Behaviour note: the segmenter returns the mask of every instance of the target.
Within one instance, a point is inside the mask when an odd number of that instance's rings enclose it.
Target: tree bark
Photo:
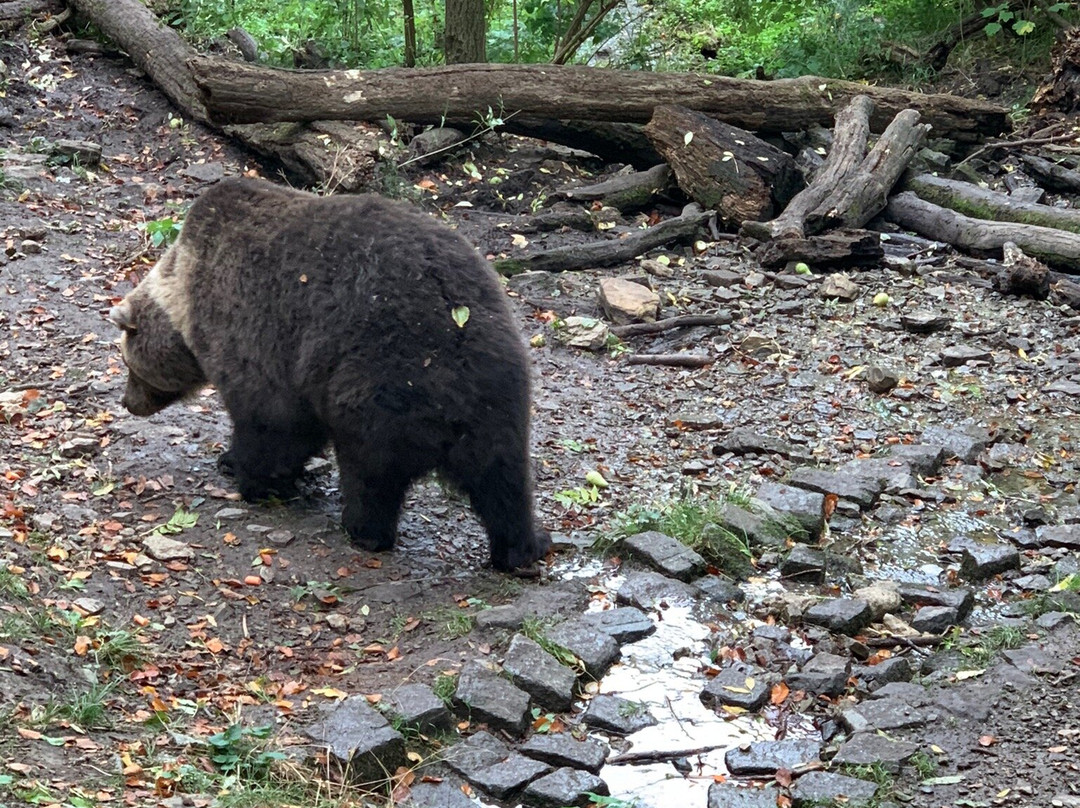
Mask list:
[[[705,208],[716,210],[725,224],[738,226],[743,221],[768,219],[796,193],[802,181],[790,156],[750,133],[719,121],[694,110],[676,106],[657,106],[651,121],[645,126],[645,133],[673,170],[683,191]]]
[[[796,131],[815,123],[831,125],[836,113],[856,95],[869,95],[876,102],[870,128],[880,132],[897,113],[907,108],[919,109],[924,121],[933,125],[935,135],[968,143],[1009,129],[1005,109],[990,103],[941,94],[928,95],[809,76],[768,82],[689,73],[657,73],[572,66],[492,64],[364,71],[293,71],[254,66],[203,56],[191,65],[207,106],[216,120],[232,123],[334,119],[358,120],[381,119],[389,114],[398,119],[427,123],[448,119],[470,119],[487,108],[561,119],[648,122],[657,105],[674,104],[708,113],[725,122],[758,133]]]
[[[1050,77],[1037,89],[1031,103],[1032,110],[1042,112],[1053,111],[1068,114],[1074,113],[1080,109],[1080,30],[1074,29],[1065,33],[1064,37],[1053,47],[1052,62]]]
[[[918,123],[920,116],[916,110],[910,109],[900,112],[879,139],[877,143],[855,171],[811,212],[806,217],[805,229],[809,233],[817,233],[839,226],[853,228],[861,227],[885,208],[888,195],[924,140],[930,126]]]
[[[814,175],[810,185],[793,198],[781,214],[764,228],[764,233],[773,238],[784,236],[803,237],[805,217],[820,205],[851,175],[857,170],[865,157],[870,127],[869,121],[873,108],[873,102],[868,96],[856,96],[846,107],[837,114],[832,146],[824,163]]]
[[[12,30],[40,16],[47,14],[57,14],[63,11],[63,3],[59,0],[6,0],[0,3],[0,30]]]
[[[1080,233],[1080,210],[1022,202],[1006,194],[985,189],[971,183],[946,179],[928,174],[922,174],[907,180],[904,185],[905,190],[913,191],[922,199],[976,218],[1036,225]]]
[[[1025,253],[1075,275],[1080,264],[1080,235],[1056,229],[1024,224],[992,222],[971,218],[921,199],[911,192],[903,192],[891,198],[886,209],[887,218],[899,225],[932,239],[948,243],[960,249],[986,254],[1000,255],[1006,242],[1012,241]]]
[[[645,170],[663,162],[663,158],[658,154],[642,130],[642,125],[616,122],[577,120],[556,120],[530,116],[516,115],[505,120],[499,131],[555,142],[592,153],[609,163],[628,163],[640,170]]]
[[[445,0],[444,55],[447,64],[486,63],[486,12],[484,0]]]
[[[690,239],[706,226],[714,214],[710,212],[684,211],[682,215],[667,220],[619,239],[607,239],[584,244],[556,248],[515,259],[498,259],[493,262],[495,269],[502,275],[511,276],[527,271],[542,271],[555,272],[611,265],[627,261],[652,249],[669,244]]]
[[[402,0],[403,7],[404,48],[403,65],[408,68],[415,67],[416,57],[416,35],[415,14],[413,0]]]
[[[660,164],[646,171],[618,175],[596,185],[563,188],[558,190],[558,195],[569,200],[590,202],[597,201],[620,210],[630,210],[643,208],[653,203],[657,195],[670,191],[677,190],[672,174],[671,168],[664,164]]]
[[[317,122],[311,125],[282,124],[227,127],[225,131],[256,151],[279,160],[304,182],[356,191],[371,179],[378,151],[379,134],[375,127],[341,122]],[[113,42],[126,51],[134,62],[186,117],[205,123],[208,119],[201,95],[187,66],[197,53],[175,32],[162,24],[142,3],[135,0],[69,0],[70,6],[92,22]]]
[[[621,339],[644,335],[650,335],[660,333],[679,328],[685,328],[703,326],[719,326],[731,324],[733,320],[732,314],[727,313],[713,314],[682,315],[649,323],[634,323],[626,325],[610,327],[610,332]]]
[[[1027,167],[1031,174],[1035,176],[1041,185],[1051,189],[1073,193],[1080,193],[1080,172],[1074,171],[1053,162],[1034,155],[1021,155],[1021,159]]]
[[[863,230],[838,230],[821,235],[808,237],[787,236],[775,239],[762,246],[754,255],[765,268],[783,267],[790,262],[804,262],[811,266],[836,268],[853,267],[867,267],[880,265],[884,253],[879,233]]]

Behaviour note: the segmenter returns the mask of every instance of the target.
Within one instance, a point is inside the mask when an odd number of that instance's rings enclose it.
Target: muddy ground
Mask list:
[[[242,503],[214,464],[228,437],[229,422],[212,390],[149,419],[133,418],[119,406],[125,376],[107,311],[161,254],[144,225],[183,209],[210,181],[247,172],[281,180],[278,170],[179,115],[121,56],[71,55],[49,38],[0,44],[6,70],[0,143],[6,151],[0,197],[0,427],[3,512],[0,516],[0,803],[152,804],[173,794],[166,783],[181,761],[212,768],[183,738],[206,738],[236,721],[274,724],[285,737],[342,694],[385,694],[405,680],[431,684],[472,657],[499,658],[506,638],[469,631],[479,610],[524,599],[541,618],[576,614],[611,597],[612,580],[634,567],[617,553],[588,551],[632,506],[751,492],[798,465],[780,453],[731,454],[713,449],[736,426],[779,438],[815,463],[832,465],[917,439],[926,426],[980,426],[1001,450],[976,464],[949,463],[923,492],[893,497],[869,513],[834,513],[827,542],[863,566],[865,576],[838,574],[822,588],[778,583],[774,554],[757,547],[747,603],[733,610],[706,606],[696,617],[709,630],[693,650],[706,656],[763,619],[785,620],[777,603],[782,589],[834,595],[871,577],[948,586],[956,582],[956,558],[942,551],[958,535],[1003,535],[1037,518],[1055,524],[1075,509],[1080,412],[1080,318],[1053,302],[1001,297],[979,275],[954,267],[943,253],[915,255],[857,275],[861,294],[853,304],[822,299],[815,284],[763,275],[743,245],[727,240],[663,252],[673,273],[652,278],[666,314],[730,310],[733,324],[631,340],[633,352],[709,354],[715,363],[697,370],[629,365],[618,346],[594,354],[560,346],[552,319],[599,315],[595,284],[602,275],[646,276],[639,267],[514,279],[509,286],[536,369],[534,437],[539,513],[559,542],[540,579],[517,579],[487,569],[484,535],[462,499],[431,480],[415,487],[409,498],[393,554],[356,553],[340,530],[333,458],[314,462],[300,500],[271,506]],[[938,723],[925,730],[925,742],[946,749],[941,775],[963,770],[963,781],[923,787],[909,770],[890,795],[913,805],[1041,805],[1076,791],[1076,714],[1051,711],[1075,693],[1077,630],[1070,620],[1053,635],[1063,665],[1052,682],[1005,689],[985,721],[986,745]],[[403,170],[399,186],[494,257],[583,238],[579,233],[515,236],[515,215],[542,209],[556,188],[603,171],[598,161],[545,144],[495,136],[433,168]],[[978,607],[952,645],[1014,618],[1022,636],[1042,637],[1022,607],[1042,593],[1011,583],[1019,572],[974,584]],[[1075,551],[1026,551],[1024,572],[1045,571],[1050,587],[1078,567]],[[951,317],[951,328],[925,336],[900,329],[898,317],[917,308]],[[52,142],[85,138],[103,147],[100,166],[54,156]],[[143,542],[165,524],[190,553],[152,559]],[[864,381],[869,364],[892,368],[902,381],[892,393],[872,394]],[[108,685],[99,718],[76,717],[70,706],[99,685]],[[571,503],[591,470],[609,481],[592,502]],[[795,709],[820,725],[836,704],[812,698]],[[984,354],[954,368],[942,363],[942,351],[960,345]],[[729,270],[740,276],[731,286],[714,286],[702,272]],[[643,217],[617,217],[608,237],[641,225]],[[933,646],[901,650],[920,660]],[[698,768],[699,782],[724,774]],[[767,736],[768,721],[746,737]]]

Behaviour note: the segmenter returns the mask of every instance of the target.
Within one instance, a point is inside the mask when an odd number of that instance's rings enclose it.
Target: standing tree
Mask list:
[[[413,4],[413,0],[403,0],[404,42],[404,58],[403,62],[405,67],[415,67],[416,61],[416,31],[415,16]]]
[[[486,12],[484,0],[446,0],[445,5],[444,52],[446,64],[471,63],[481,63],[486,61]]]

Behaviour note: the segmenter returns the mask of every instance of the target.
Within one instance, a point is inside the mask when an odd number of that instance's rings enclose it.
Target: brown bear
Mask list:
[[[499,279],[487,262],[458,234],[408,206],[371,195],[322,197],[252,179],[228,179],[209,189],[191,206],[178,239],[144,279],[109,315],[123,330],[120,348],[129,373],[123,404],[134,415],[151,415],[209,382],[216,386],[233,421],[232,443],[219,462],[235,478],[243,498],[256,500],[289,490],[310,457],[332,442],[340,468],[344,527],[355,544],[370,550],[392,549],[405,492],[412,481],[434,469],[466,493],[487,531],[493,567],[504,571],[530,564],[546,554],[549,536],[534,527],[529,445],[530,392],[529,363]]]

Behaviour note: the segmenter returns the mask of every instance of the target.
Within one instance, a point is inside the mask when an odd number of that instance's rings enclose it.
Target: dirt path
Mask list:
[[[795,625],[799,646],[856,655],[851,644],[798,621],[795,595],[837,595],[875,578],[942,586],[959,583],[959,537],[1016,541],[1023,567],[973,583],[977,606],[967,624],[1016,627],[1010,645],[1048,636],[1023,609],[1080,568],[1074,545],[1039,545],[1032,528],[1078,520],[1076,447],[1080,438],[1080,318],[1047,303],[1001,297],[942,259],[904,259],[856,277],[864,293],[853,305],[820,298],[814,278],[765,276],[740,247],[720,241],[698,256],[670,251],[672,277],[656,278],[665,314],[724,309],[735,315],[731,327],[691,329],[634,341],[633,350],[662,353],[690,349],[716,358],[711,367],[693,371],[627,365],[618,349],[591,354],[559,346],[553,316],[598,316],[595,272],[524,277],[511,282],[537,378],[535,437],[540,512],[561,541],[543,581],[519,580],[484,569],[484,537],[465,502],[433,481],[417,486],[408,499],[397,552],[376,556],[353,552],[337,525],[336,473],[330,460],[315,461],[300,502],[264,507],[240,502],[214,466],[229,425],[214,393],[145,420],[131,417],[119,405],[125,375],[106,312],[154,262],[153,226],[223,175],[274,172],[213,134],[186,123],[119,57],[67,56],[58,42],[0,44],[7,73],[0,144],[5,150],[0,198],[0,474],[0,803],[148,804],[188,791],[202,805],[219,789],[204,741],[238,720],[245,726],[274,725],[285,739],[345,694],[387,695],[404,681],[440,686],[468,660],[502,658],[509,634],[472,629],[477,616],[493,606],[518,604],[538,619],[569,617],[611,601],[631,565],[619,550],[596,555],[579,549],[652,502],[716,502],[732,492],[752,492],[808,461],[830,467],[914,441],[930,426],[979,426],[989,447],[861,511],[843,503],[830,522],[830,549],[862,566],[833,567],[820,585],[778,580],[777,567],[788,548],[757,548],[743,606],[702,605],[695,616],[704,633],[669,651],[662,670],[689,660],[697,689],[726,652],[755,659],[755,627],[778,621]],[[909,766],[879,789],[876,805],[902,795],[907,805],[1047,805],[1053,796],[1075,800],[1077,756],[1074,715],[1057,706],[1076,697],[1077,632],[1069,619],[1052,633],[1053,675],[1012,663],[972,677],[993,683],[997,701],[980,721],[925,722],[904,730],[937,759],[939,783]],[[576,234],[515,235],[515,213],[598,165],[565,152],[507,138],[434,169],[397,177],[489,254],[508,254],[582,237]],[[846,696],[783,701],[741,738],[774,737],[798,725],[829,742],[832,715],[860,698],[850,687]],[[963,676],[970,656],[934,675],[925,649],[902,650],[926,682],[978,694]],[[898,317],[917,308],[948,316],[953,327],[927,336],[903,330]],[[739,426],[783,441],[746,454],[716,447]],[[52,143],[85,138],[103,147],[100,166],[58,157]],[[869,365],[891,367],[904,379],[890,395],[870,394],[864,380]],[[701,794],[723,769],[698,762],[691,778]],[[759,650],[758,661],[782,679],[788,672],[782,657]],[[629,805],[636,787],[613,779],[608,785]],[[180,543],[150,552],[146,539],[162,535]],[[599,471],[611,486],[590,490],[587,472]],[[892,296],[884,308],[870,303],[878,291]],[[639,806],[661,806],[642,788]],[[661,756],[675,779],[688,773]],[[614,233],[638,223],[616,218]],[[967,631],[944,644],[966,646]]]

